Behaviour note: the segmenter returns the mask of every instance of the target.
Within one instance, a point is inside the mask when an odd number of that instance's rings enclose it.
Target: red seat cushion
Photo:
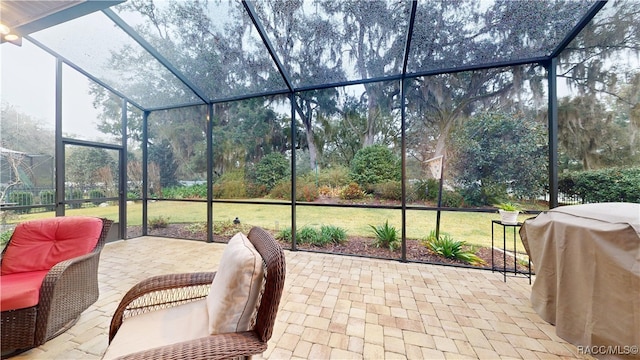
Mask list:
[[[1,311],[20,309],[31,307],[37,305],[39,301],[40,288],[43,281],[48,272],[46,269],[42,271],[26,272],[0,276],[0,307]]]
[[[57,217],[30,221],[18,224],[2,259],[0,274],[5,275],[23,272],[28,272],[44,270],[48,270],[59,262],[89,253],[96,245],[102,230],[103,223],[101,219],[92,217]]]

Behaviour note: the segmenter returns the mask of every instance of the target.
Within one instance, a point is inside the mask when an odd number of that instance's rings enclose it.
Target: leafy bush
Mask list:
[[[453,208],[461,207],[465,204],[465,200],[461,194],[455,191],[445,190],[443,190],[442,199],[442,206],[447,207],[455,207]]]
[[[159,217],[149,218],[148,223],[152,230],[153,229],[165,228],[168,227],[168,221],[169,219],[162,216],[157,216]]]
[[[105,198],[105,193],[101,190],[97,189],[93,189],[89,191],[89,198],[94,199],[98,199]],[[93,201],[92,203],[97,206],[100,205],[101,201]]]
[[[350,174],[351,179],[363,188],[369,190],[373,185],[388,181],[399,181],[401,177],[401,172],[400,163],[398,157],[393,154],[390,149],[380,145],[372,145],[359,150],[354,157],[351,163]]]
[[[266,196],[268,193],[267,187],[264,185],[249,183],[245,183],[246,190],[245,188],[245,190],[248,197],[253,198],[258,198]]]
[[[136,191],[128,191],[127,194],[127,199],[130,200],[138,200],[141,198],[141,194]]]
[[[303,226],[297,233],[296,239],[301,243],[307,243],[320,246],[325,246],[320,235],[317,230],[313,228],[308,226]]]
[[[428,179],[422,179],[417,181],[413,184],[411,188],[411,192],[410,196],[412,199],[426,201],[424,200],[433,201],[437,201],[438,198],[439,184],[437,179],[430,178]]]
[[[251,225],[245,224],[243,223],[238,225],[233,223],[233,220],[224,220],[222,221],[214,221],[213,226],[213,233],[217,235],[228,236],[232,236],[239,232],[244,232],[245,234],[249,232]]]
[[[285,156],[279,153],[270,153],[263,157],[248,174],[253,183],[260,185],[264,185],[269,192],[276,184],[281,181],[290,178],[290,162]]]
[[[289,226],[288,228],[285,228],[279,231],[275,236],[276,239],[279,240],[287,242],[292,242],[292,230]]]
[[[317,199],[319,196],[318,188],[313,183],[303,182],[297,182],[296,185],[296,201],[304,201],[311,202]],[[269,195],[273,198],[287,200],[291,199],[291,181],[281,181],[273,188]]]
[[[323,225],[320,229],[320,234],[321,238],[326,240],[328,242],[336,244],[340,244],[346,241],[347,237],[346,230],[336,226],[330,225]]]
[[[310,183],[304,183],[302,184],[297,184],[296,189],[296,201],[302,201],[311,202],[315,200],[319,197],[318,187],[314,184]]]
[[[9,241],[13,233],[13,230],[8,230],[0,233],[0,250],[1,252]]]
[[[328,225],[322,225],[319,231],[311,226],[305,226],[296,232],[296,242],[303,244],[310,244],[316,246],[323,247],[330,243],[339,244],[345,242],[347,239],[346,231],[339,227]],[[282,241],[291,242],[292,240],[292,233],[291,228],[286,228],[279,231],[275,236],[275,238]]]
[[[246,198],[247,196],[246,188],[244,180],[241,179],[237,180],[232,180],[226,181],[219,183],[213,185],[213,197],[217,199],[231,199]]]
[[[73,189],[70,191],[66,192],[65,196],[67,200],[79,200],[84,198],[84,194],[82,190],[78,189]],[[68,206],[72,209],[77,209],[82,207],[82,203],[73,203]]]
[[[192,223],[186,226],[186,230],[193,236],[200,235],[198,234],[206,233],[207,229],[207,224],[203,222],[198,222],[196,223]]]
[[[381,248],[387,248],[393,251],[400,247],[400,240],[398,237],[397,231],[395,227],[389,225],[387,220],[384,225],[376,227],[372,225],[368,225],[373,229],[375,236],[374,246]]]
[[[28,206],[33,204],[33,194],[27,191],[21,192],[23,191],[17,191],[11,193],[9,197],[9,202],[15,203],[19,206]],[[31,209],[23,209],[16,211],[19,213],[29,213]]]
[[[322,187],[323,186],[333,187],[332,188],[345,186],[350,182],[349,173],[349,168],[342,166],[333,166],[329,168],[325,168],[321,169],[318,175],[318,185]]]
[[[44,190],[39,193],[40,200],[40,204],[46,205],[55,204],[55,191],[49,190]],[[46,208],[49,212],[55,209],[55,205],[51,206],[47,206]]]
[[[586,171],[563,174],[559,180],[559,185],[560,191],[568,195],[576,195],[582,198],[583,202],[587,203],[610,202],[629,202],[640,203],[640,167],[633,168],[614,168]]]
[[[196,184],[189,186],[175,186],[167,187],[163,189],[162,194],[164,198],[173,199],[207,199],[207,188],[206,184]]]
[[[357,183],[350,183],[350,184],[343,188],[340,193],[340,198],[344,200],[349,200],[362,199],[365,195],[364,191],[363,191]]]
[[[402,200],[402,181],[388,181],[373,185],[374,195],[383,199],[392,200]]]
[[[432,229],[427,239],[423,240],[423,244],[430,250],[439,255],[451,259],[457,259],[473,265],[481,265],[485,262],[472,252],[465,250],[466,243],[463,241],[458,241],[453,239],[450,234],[445,233],[441,233],[439,238],[436,237],[435,233]]]
[[[481,113],[467,120],[452,133],[451,154],[449,158],[456,160],[451,163],[451,169],[456,175],[456,182],[466,189],[470,189],[465,195],[465,199],[470,203],[481,205],[491,205],[499,201],[509,193],[518,198],[535,198],[543,193],[546,180],[547,157],[546,130],[543,125],[531,118],[527,118],[520,114]]]

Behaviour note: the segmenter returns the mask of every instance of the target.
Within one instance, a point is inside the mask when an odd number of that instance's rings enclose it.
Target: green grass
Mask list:
[[[401,235],[401,210],[367,208],[309,207],[299,206],[296,210],[297,227],[331,225],[345,229],[348,236],[356,236],[372,237],[370,224],[377,226],[388,221],[390,226],[396,227]],[[231,221],[238,216],[244,225],[256,225],[272,230],[280,230],[291,226],[291,208],[287,205],[224,204],[214,203],[214,221]],[[456,239],[462,240],[471,245],[491,246],[491,220],[499,220],[498,213],[481,213],[447,212],[442,211],[440,231],[448,233]],[[206,222],[206,203],[167,201],[149,202],[148,211],[148,218],[164,217],[171,223],[183,223]],[[408,239],[424,239],[436,226],[436,211],[427,211],[407,210],[406,229]],[[85,215],[103,217],[117,221],[119,209],[115,206],[66,210],[66,215]],[[130,226],[141,225],[142,217],[142,204],[127,204],[127,221]],[[52,212],[14,215],[9,221],[15,223],[31,219],[54,216]],[[496,239],[502,248],[502,227],[495,227]],[[517,246],[521,252],[523,249],[516,232]],[[518,221],[522,221],[532,215],[521,215]],[[513,241],[507,241],[507,249],[512,249]],[[512,234],[509,229],[507,240],[512,239]]]

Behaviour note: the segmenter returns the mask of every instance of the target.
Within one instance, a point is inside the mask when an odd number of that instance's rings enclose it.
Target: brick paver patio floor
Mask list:
[[[506,284],[501,274],[488,271],[313,253],[286,251],[287,279],[276,326],[267,352],[255,358],[284,359],[294,358],[309,359],[464,359],[499,359],[529,359],[586,358],[578,354],[576,347],[556,337],[553,326],[541,320],[531,307],[529,300],[530,286],[525,278],[508,278]],[[158,274],[215,270],[225,245],[163,238],[145,237],[107,244],[102,253],[99,272],[100,299],[83,314],[77,324],[65,333],[41,346],[12,359],[99,359],[107,347],[107,334],[111,315],[125,292],[139,280]]]

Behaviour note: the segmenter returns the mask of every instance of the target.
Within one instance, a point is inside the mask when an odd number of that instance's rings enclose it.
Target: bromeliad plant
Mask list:
[[[372,225],[368,225],[373,229],[375,236],[374,246],[381,248],[387,248],[393,251],[400,247],[400,240],[397,231],[395,227],[389,225],[387,220],[384,225],[376,227]]]
[[[466,250],[466,242],[462,241],[454,240],[450,234],[442,233],[440,237],[436,237],[435,231],[432,230],[427,238],[422,242],[426,247],[435,253],[446,258],[460,260],[466,263],[477,266],[486,264],[485,262],[473,252]]]

